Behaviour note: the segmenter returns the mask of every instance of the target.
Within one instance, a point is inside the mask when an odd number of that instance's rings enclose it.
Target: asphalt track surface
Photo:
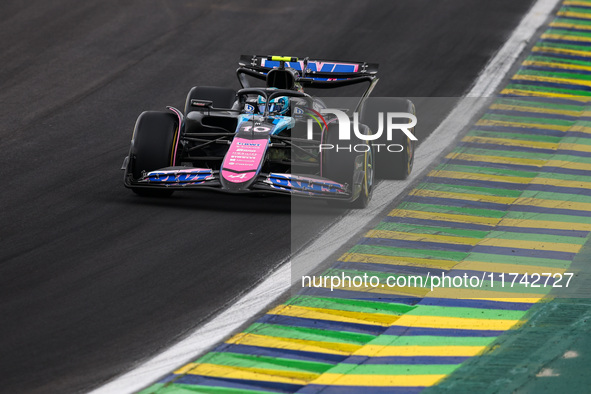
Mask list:
[[[239,87],[234,73],[238,54],[282,54],[379,62],[381,78],[375,96],[454,97],[465,92],[493,53],[500,47],[532,2],[419,1],[316,2],[310,1],[273,4],[263,1],[202,2],[152,1],[9,1],[0,4],[0,174],[4,180],[0,194],[0,362],[1,392],[41,393],[85,391],[121,373],[182,337],[267,274],[290,250],[290,201],[284,198],[249,198],[210,194],[179,194],[168,200],[138,198],[123,188],[120,166],[127,149],[135,119],[141,111],[172,105],[182,108],[187,89],[197,84]]]

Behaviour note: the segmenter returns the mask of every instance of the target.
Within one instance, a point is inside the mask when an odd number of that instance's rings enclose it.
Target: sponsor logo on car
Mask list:
[[[257,147],[262,145],[259,143],[249,143],[237,142],[237,145],[242,146],[255,146]]]
[[[235,174],[227,175],[226,177],[234,179],[242,179],[246,177],[248,175],[245,173],[241,174]]]

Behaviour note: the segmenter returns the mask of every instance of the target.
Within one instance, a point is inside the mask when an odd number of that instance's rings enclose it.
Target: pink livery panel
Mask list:
[[[257,175],[262,162],[265,155],[268,143],[268,139],[247,139],[235,137],[223,161],[221,174],[224,180],[234,183],[242,183],[247,182]]]

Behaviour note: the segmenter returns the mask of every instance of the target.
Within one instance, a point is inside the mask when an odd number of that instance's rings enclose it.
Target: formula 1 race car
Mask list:
[[[414,105],[407,99],[388,99],[369,105],[368,97],[377,82],[377,64],[303,59],[290,57],[242,55],[237,73],[242,89],[236,91],[230,88],[197,86],[189,91],[183,112],[173,107],[164,112],[146,111],[137,118],[129,153],[123,164],[125,186],[140,195],[167,196],[178,190],[208,189],[231,193],[279,193],[288,195],[340,200],[353,207],[364,207],[369,203],[375,178],[405,179],[412,170],[415,142],[411,134],[415,124]],[[352,86],[358,84],[368,84],[351,108],[329,107],[326,99],[304,93],[304,89],[328,89]],[[408,124],[408,133],[383,132],[385,122],[379,118],[386,112],[413,114],[402,122]],[[251,87],[253,81],[264,85],[260,87]]]

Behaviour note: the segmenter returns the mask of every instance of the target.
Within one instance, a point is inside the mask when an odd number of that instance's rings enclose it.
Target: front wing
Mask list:
[[[125,186],[131,188],[167,188],[171,190],[207,189],[230,193],[274,193],[319,198],[348,200],[352,198],[351,185],[343,184],[324,178],[306,175],[271,173],[259,173],[257,179],[248,189],[238,191],[225,188],[221,183],[219,171],[202,168],[169,167],[146,173],[138,180],[133,180],[130,174],[126,175]]]

